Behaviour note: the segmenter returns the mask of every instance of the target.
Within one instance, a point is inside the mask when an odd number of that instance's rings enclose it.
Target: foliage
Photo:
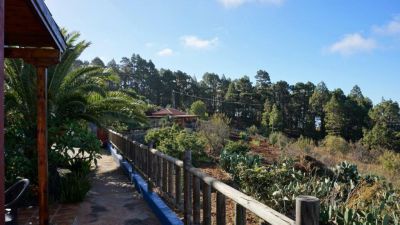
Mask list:
[[[224,151],[227,153],[244,154],[248,153],[250,150],[249,146],[243,142],[237,142],[231,141],[225,146]]]
[[[82,123],[71,121],[71,122],[60,127],[51,127],[49,131],[51,143],[55,143],[51,147],[51,151],[52,161],[61,167],[69,169],[74,172],[78,172],[86,174],[89,172],[91,163],[97,164],[97,161],[100,157],[101,143],[93,133],[88,132],[88,128]]]
[[[211,149],[211,153],[215,155],[218,155],[221,149],[223,148],[227,141],[229,137],[230,131],[229,122],[230,124],[230,119],[226,116],[223,114],[214,114],[209,121],[203,121],[200,123],[199,130],[200,134],[207,140],[207,144],[210,148]]]
[[[326,136],[322,143],[325,148],[331,153],[339,153],[337,152],[344,153],[348,153],[350,149],[349,144],[348,142],[339,136],[329,135],[327,136]]]
[[[396,173],[400,172],[400,154],[390,151],[386,150],[381,156],[379,156],[378,160],[383,167],[388,170],[392,172]]]
[[[57,182],[58,177],[57,172],[58,167],[66,167],[80,174],[87,174],[90,170],[91,163],[96,162],[100,149],[100,144],[94,135],[90,133],[86,123],[91,122],[101,126],[112,126],[116,123],[121,123],[135,127],[146,125],[146,118],[144,112],[146,105],[135,92],[128,89],[122,90],[111,90],[114,83],[119,83],[119,77],[110,69],[104,68],[99,59],[94,60],[92,64],[78,62],[77,59],[91,43],[79,40],[80,35],[76,32],[67,33],[64,29],[63,34],[67,44],[67,50],[62,54],[60,63],[49,68],[47,84],[48,94],[48,116],[49,138],[48,142],[49,154],[49,179],[50,187]],[[5,123],[7,140],[6,145],[6,171],[7,183],[12,182],[19,176],[30,179],[33,185],[37,184],[36,119],[36,71],[33,66],[19,59],[5,60],[6,85],[5,92],[5,108],[6,118]],[[74,193],[73,189],[78,191],[80,182],[69,182],[61,188],[55,184],[55,188],[63,192]],[[71,188],[63,191],[63,188]]]
[[[290,140],[287,136],[280,132],[274,132],[270,134],[268,139],[270,144],[279,147],[280,149],[284,149],[290,142]]]
[[[315,146],[314,141],[312,139],[304,137],[305,136],[300,136],[296,141],[292,143],[291,147],[293,147],[297,148],[303,152],[309,153]]]
[[[246,130],[249,135],[255,135],[259,132],[257,126],[253,125],[249,127],[246,129]]]
[[[261,166],[248,166],[239,162],[235,168],[224,160],[222,165],[232,174],[244,192],[250,194],[258,199],[262,202],[278,211],[294,217],[295,202],[295,198],[300,195],[310,195],[318,197],[321,201],[320,224],[329,225],[339,224],[340,225],[366,224],[370,225],[375,224],[399,224],[400,203],[398,203],[400,199],[399,190],[395,190],[391,185],[375,177],[361,177],[358,173],[357,168],[353,165],[345,162],[340,164],[335,167],[334,176],[310,174],[299,171],[294,169],[295,161],[289,159],[285,159],[274,164],[270,164]],[[231,157],[233,162],[237,158]],[[227,155],[223,158],[229,158]]]
[[[260,156],[256,155],[252,155],[244,152],[239,151],[239,152],[223,150],[220,156],[220,164],[222,168],[228,172],[233,176],[234,180],[238,180],[239,179],[238,174],[238,172],[244,168],[253,168],[258,166],[261,165],[261,160]]]
[[[250,138],[248,133],[244,131],[240,131],[242,132],[239,132],[239,138],[243,141],[248,141]]]
[[[380,147],[400,151],[400,109],[398,103],[390,100],[385,102],[385,100],[378,104],[368,113],[374,125],[372,129],[365,132],[363,141],[368,147],[373,148]]]
[[[156,148],[164,153],[177,158],[183,159],[184,154],[185,150],[192,150],[192,158],[194,165],[200,161],[204,158],[205,141],[202,136],[197,133],[184,130],[175,125],[171,126],[173,127],[156,128],[148,131],[145,137],[145,142],[153,142]]]
[[[206,105],[203,101],[199,100],[194,102],[193,102],[191,106],[190,111],[191,113],[198,116],[202,119],[206,119],[207,117],[207,110]]]
[[[283,121],[282,117],[281,112],[278,108],[277,105],[274,104],[272,108],[271,112],[269,116],[269,125],[272,131],[281,131],[281,129]]]
[[[91,185],[89,179],[87,175],[83,175],[72,172],[65,175],[61,177],[60,186],[60,202],[65,203],[74,203],[83,201],[87,193],[90,189]]]

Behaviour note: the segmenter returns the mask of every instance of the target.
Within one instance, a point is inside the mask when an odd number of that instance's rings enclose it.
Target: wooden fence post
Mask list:
[[[240,205],[236,203],[235,206],[236,211],[235,218],[235,225],[245,225],[246,223],[246,209]]]
[[[191,173],[188,171],[191,166],[191,160],[192,158],[190,149],[185,151],[184,160],[184,224],[187,225],[192,225],[192,203],[191,186],[192,184],[191,179]]]
[[[147,159],[148,163],[147,164],[147,168],[148,186],[148,191],[151,192],[153,191],[153,183],[152,174],[153,170],[152,166],[153,166],[152,154],[151,149],[153,149],[153,142],[152,140],[149,144],[147,154],[148,158]]]
[[[319,224],[320,202],[318,198],[311,196],[298,196],[296,199],[296,225],[317,225]]]

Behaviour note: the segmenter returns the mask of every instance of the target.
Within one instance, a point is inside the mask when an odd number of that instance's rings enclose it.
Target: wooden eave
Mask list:
[[[5,48],[7,49],[4,56],[12,58],[23,53],[27,53],[28,56],[38,56],[43,55],[43,52],[49,51],[49,57],[54,56],[54,51],[58,51],[58,61],[59,59],[59,55],[66,50],[66,44],[59,28],[52,17],[52,16],[43,0],[5,0]],[[38,48],[43,49],[38,52],[37,51]],[[29,53],[27,52],[33,51],[33,53]]]

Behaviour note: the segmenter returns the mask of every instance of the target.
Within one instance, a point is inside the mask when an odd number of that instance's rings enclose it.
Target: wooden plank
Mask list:
[[[148,191],[151,192],[153,191],[153,181],[152,177],[153,169],[153,161],[152,159],[153,155],[150,151],[146,151],[147,153],[147,160],[148,164],[147,166],[148,182]],[[152,143],[149,144],[149,149],[152,149]]]
[[[225,202],[226,200],[225,195],[219,192],[217,192],[217,206],[216,213],[217,225],[226,225],[226,206]]]
[[[193,224],[196,225],[200,225],[200,208],[201,210],[200,203],[200,179],[194,176],[193,177]]]
[[[158,169],[157,174],[158,172],[157,177],[158,177],[157,186],[161,188],[160,189],[161,191],[162,183],[162,168],[163,170],[162,163],[162,158],[157,155],[157,159]]]
[[[192,193],[191,187],[192,183],[191,180],[192,174],[187,170],[190,168],[191,164],[191,152],[189,151],[185,151],[184,162],[184,170],[183,168],[184,176],[184,224],[187,225],[192,225]]]
[[[48,166],[47,143],[47,69],[44,67],[38,67],[37,70],[37,140],[38,162],[38,172],[39,194],[39,225],[49,225],[48,199]]]
[[[180,208],[181,202],[182,187],[181,184],[181,167],[174,165],[175,169],[175,206],[178,208]]]
[[[5,48],[4,51],[5,57],[10,58],[20,58],[29,63],[38,66],[47,66],[45,67],[59,63],[61,57],[60,50],[50,49],[26,48]]]
[[[235,225],[245,225],[246,223],[246,209],[240,205],[239,204],[235,204],[235,212],[236,210],[235,217]]]
[[[4,22],[4,18],[5,13],[4,8],[4,0],[0,0],[0,194],[0,211],[5,213],[4,203],[5,205],[5,198],[4,194],[5,188],[5,171],[4,164],[5,166],[4,159],[5,154],[4,141],[4,76]],[[5,221],[2,219],[0,219],[0,225],[4,225]]]
[[[200,170],[196,168],[193,167],[189,168],[189,172],[198,177],[214,189],[221,193],[235,202],[241,205],[248,210],[252,212],[262,219],[266,221],[271,224],[284,225],[293,225],[294,221],[284,215],[265,205],[251,197],[220,181],[215,178],[208,175],[204,173]]]
[[[168,169],[168,192],[170,197],[172,198],[174,197],[173,192],[174,194],[174,179],[173,181],[174,173],[174,168],[172,163],[167,161]]]
[[[203,225],[211,225],[211,187],[207,183],[203,183],[202,187],[203,197]]]
[[[165,193],[163,194],[167,193],[168,189],[168,182],[167,184],[168,180],[168,172],[167,165],[168,161],[164,159],[162,159],[162,171],[163,169],[162,174],[162,191]]]

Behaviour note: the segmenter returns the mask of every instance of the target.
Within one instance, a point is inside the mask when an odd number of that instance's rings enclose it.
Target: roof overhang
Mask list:
[[[43,0],[5,0],[5,50],[5,57],[16,58],[16,56],[24,56],[21,58],[36,56],[44,55],[48,52],[47,58],[52,57],[52,61],[60,59],[60,54],[66,50],[66,44],[62,34]],[[54,52],[58,52],[58,56],[54,59]],[[39,53],[37,49],[41,49]]]

